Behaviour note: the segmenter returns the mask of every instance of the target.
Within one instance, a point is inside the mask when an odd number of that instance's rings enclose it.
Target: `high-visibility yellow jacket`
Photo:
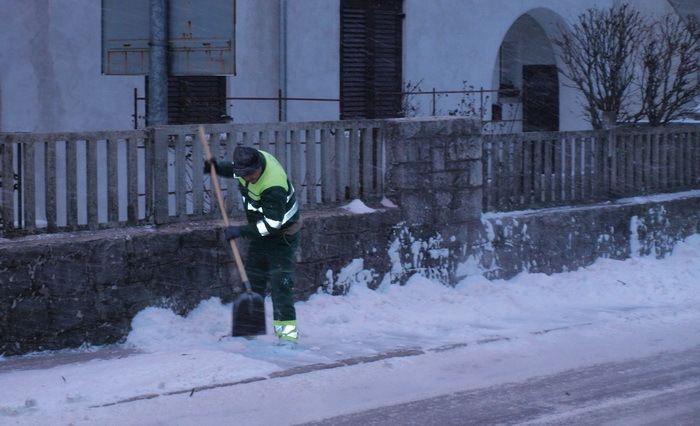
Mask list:
[[[243,178],[237,177],[239,189],[242,196],[248,222],[241,230],[242,235],[248,237],[262,237],[278,235],[282,233],[299,220],[300,210],[296,198],[295,191],[283,167],[273,155],[263,150],[257,150],[263,162],[261,177],[254,183],[246,182]],[[232,162],[219,162],[216,168],[218,174],[228,177],[234,177]]]

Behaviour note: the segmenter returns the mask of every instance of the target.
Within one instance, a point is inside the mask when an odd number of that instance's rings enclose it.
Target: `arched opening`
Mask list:
[[[558,17],[552,17],[552,12],[536,10],[522,15],[514,22],[507,32],[500,46],[495,67],[494,82],[499,91],[492,110],[492,116],[495,121],[501,120],[506,128],[513,131],[559,131],[559,80],[555,50],[549,35],[556,30]]]

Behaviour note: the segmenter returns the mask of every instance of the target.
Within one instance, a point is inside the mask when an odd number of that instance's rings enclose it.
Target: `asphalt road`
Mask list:
[[[700,425],[700,346],[684,351],[659,354],[651,357],[622,362],[607,363],[515,383],[462,392],[340,416],[308,424],[313,425],[443,425],[541,424],[556,425]]]

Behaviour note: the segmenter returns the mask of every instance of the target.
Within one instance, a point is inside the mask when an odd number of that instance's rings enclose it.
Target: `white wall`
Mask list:
[[[5,18],[0,26],[0,131],[60,131],[132,128],[133,91],[135,87],[144,95],[143,77],[102,76],[100,68],[100,0],[0,0],[0,10]],[[465,80],[476,88],[495,89],[499,47],[509,30],[519,17],[527,13],[540,25],[547,36],[551,37],[562,22],[572,20],[589,7],[607,7],[620,0],[405,0],[404,45],[404,82],[421,82],[423,91],[461,89]],[[237,0],[237,75],[229,77],[229,96],[275,97],[279,88],[286,88],[286,96],[339,98],[339,0]],[[277,121],[277,103],[273,101],[228,101],[234,122],[260,122]],[[338,119],[338,103],[289,102],[286,110],[287,120],[294,121]],[[567,130],[587,128],[576,92],[560,80],[561,128]],[[287,3],[287,74],[280,73],[280,7]],[[666,0],[631,0],[644,11],[661,14],[674,11]],[[440,99],[439,110],[454,109],[460,95]],[[424,114],[430,110],[430,95],[417,99]]]
[[[612,0],[587,1],[573,0],[546,1],[542,0],[491,0],[487,2],[480,0],[436,0],[428,2],[420,0],[406,0],[404,80],[414,82],[422,80],[422,89],[429,92],[434,87],[438,90],[461,89],[464,81],[477,88],[494,89],[494,68],[497,63],[499,47],[509,29],[522,14],[529,13],[535,16],[547,35],[551,35],[559,23],[557,17],[564,20],[571,20],[586,9],[592,7],[608,7]],[[586,128],[587,124],[580,117],[580,108],[576,105],[575,94],[565,87],[560,87],[560,98],[561,128],[566,130]],[[430,97],[426,96],[420,105],[426,110],[430,105]],[[443,97],[440,105],[443,110],[452,108]],[[452,101],[457,102],[459,97],[451,96]]]
[[[138,88],[139,96],[144,96],[144,76],[106,76],[101,74],[101,2],[97,0],[0,0],[0,10],[5,18],[0,28],[0,132],[27,131],[38,132],[125,129],[133,128],[133,89]],[[238,0],[237,76],[229,78],[229,96],[276,96],[278,87],[278,0]],[[277,121],[277,106],[274,101],[229,101],[230,113],[236,122]],[[144,115],[144,103],[139,101],[139,113]]]
[[[236,59],[237,75],[228,78],[229,96],[246,97],[276,97],[280,86],[279,81],[279,0],[237,0],[236,33]],[[262,101],[230,100],[229,105],[229,113],[233,118],[235,123],[260,122],[272,122],[277,121],[277,101]]]
[[[340,76],[340,60],[339,56],[340,38],[340,0],[286,0],[288,19],[287,53],[288,57],[287,78],[287,96],[292,97],[330,98],[335,99],[339,98]],[[337,120],[339,116],[339,102],[312,102],[290,101],[287,110],[287,121]]]
[[[629,4],[642,13],[649,16],[658,18],[659,17],[668,14],[675,13],[675,11],[670,3],[666,0],[615,0],[614,4],[622,4],[624,3]]]
[[[254,97],[276,97],[280,88],[285,97],[323,98],[337,99],[339,95],[339,31],[339,0],[237,0],[237,76],[229,78],[230,96]],[[282,108],[287,121],[336,120],[339,114],[339,106],[337,102],[288,101]],[[236,123],[255,122],[273,122],[278,120],[278,105],[276,101],[255,101],[231,100],[230,113]],[[286,13],[286,38],[280,38],[282,23],[280,13]],[[286,68],[282,58],[286,44]]]
[[[133,90],[136,86],[143,94],[143,77],[101,76],[100,17],[100,2],[96,0],[0,0],[0,9],[4,18],[0,27],[0,83],[1,107],[0,130],[5,132],[24,131],[42,132],[132,128]]]

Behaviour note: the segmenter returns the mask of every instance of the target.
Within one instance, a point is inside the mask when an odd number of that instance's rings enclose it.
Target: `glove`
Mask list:
[[[204,174],[210,174],[211,172],[212,166],[216,171],[217,169],[217,163],[215,159],[210,159],[212,160],[205,160],[204,162],[204,166],[203,170]]]
[[[224,236],[226,240],[229,240],[239,238],[241,235],[241,227],[239,226],[229,226],[224,229]]]

